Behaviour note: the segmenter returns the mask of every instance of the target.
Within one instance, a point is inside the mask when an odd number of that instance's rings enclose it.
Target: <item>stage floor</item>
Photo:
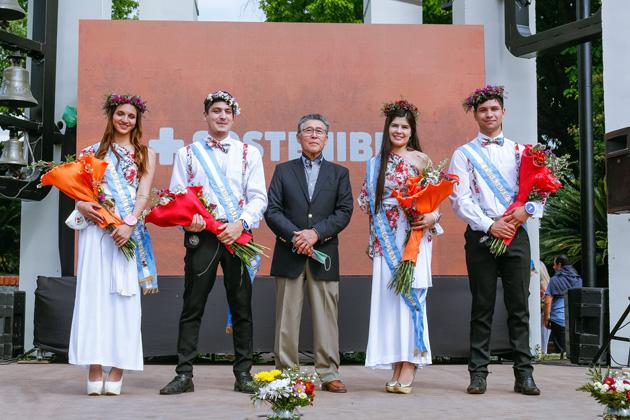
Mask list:
[[[540,397],[525,396],[512,392],[513,379],[511,365],[492,365],[486,395],[469,395],[464,391],[469,381],[465,365],[433,365],[418,372],[413,393],[409,395],[388,394],[383,391],[384,382],[389,378],[389,371],[370,370],[358,365],[342,366],[341,374],[349,390],[348,394],[317,393],[314,407],[303,408],[304,419],[455,419],[540,419],[551,418],[596,419],[604,410],[585,393],[574,391],[577,387],[586,381],[586,368],[557,363],[535,365],[535,379],[542,392]],[[175,367],[164,365],[146,365],[144,372],[126,374],[122,394],[118,397],[84,397],[86,369],[62,364],[12,364],[0,366],[0,418],[7,419],[46,418],[69,419],[170,419],[180,418],[195,419],[254,419],[267,412],[264,407],[255,410],[247,395],[232,391],[233,379],[230,365],[200,365],[195,368],[195,392],[176,396],[160,396],[157,391],[173,377]],[[256,366],[252,372],[269,369],[271,366]]]

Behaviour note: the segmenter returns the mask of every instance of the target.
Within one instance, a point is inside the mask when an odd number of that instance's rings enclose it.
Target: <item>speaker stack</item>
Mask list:
[[[609,328],[608,288],[575,288],[565,291],[565,312],[566,326],[565,330],[568,356],[571,362],[575,364],[590,364],[600,348],[607,340]],[[608,348],[599,359],[600,364],[608,364]]]
[[[611,132],[605,134],[606,164],[606,180],[608,192],[608,213],[626,213],[630,212],[630,188],[625,184],[630,177],[630,126],[622,129]]]
[[[16,357],[24,352],[24,333],[25,291],[18,291],[8,287],[0,287],[0,359],[10,359]]]

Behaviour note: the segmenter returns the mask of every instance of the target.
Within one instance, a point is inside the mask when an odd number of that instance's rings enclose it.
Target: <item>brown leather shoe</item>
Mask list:
[[[322,389],[323,391],[327,391],[335,393],[346,393],[347,391],[346,387],[345,386],[341,380],[334,380],[322,384]]]

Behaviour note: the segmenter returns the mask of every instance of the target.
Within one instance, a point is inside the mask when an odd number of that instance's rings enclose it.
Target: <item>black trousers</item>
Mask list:
[[[490,254],[488,246],[479,242],[485,233],[473,230],[468,226],[465,235],[465,245],[466,261],[472,297],[470,328],[470,357],[468,369],[472,375],[487,375],[490,358],[490,345],[492,321],[496,297],[497,277],[501,277],[504,291],[504,301],[508,314],[509,338],[513,353],[514,369],[515,376],[530,376],[533,370],[529,345],[529,316],[528,303],[530,276],[530,248],[528,234],[523,228],[519,229],[506,254],[496,257]]]
[[[565,327],[550,320],[550,337],[554,345],[555,351],[558,353],[562,353],[566,352],[565,345]]]
[[[219,264],[222,268],[228,303],[232,314],[233,332],[233,339],[235,358],[233,366],[234,373],[249,372],[253,362],[252,356],[253,350],[253,327],[251,303],[252,287],[248,272],[239,259],[228,251],[215,236],[207,231],[194,234],[199,238],[199,244],[195,248],[191,243],[191,233],[186,232],[185,237],[186,254],[185,259],[185,289],[183,297],[183,306],[179,324],[178,348],[178,364],[176,370],[177,374],[192,374],[193,369],[192,360],[196,357],[200,325],[208,296],[214,285]]]

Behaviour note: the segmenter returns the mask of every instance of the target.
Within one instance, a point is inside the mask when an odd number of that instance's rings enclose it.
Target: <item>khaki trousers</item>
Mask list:
[[[315,369],[323,383],[339,379],[339,366],[340,362],[338,328],[338,311],[339,285],[338,281],[324,281],[313,278],[309,265],[305,263],[305,271],[295,279],[276,277],[276,308],[275,331],[275,364],[278,369],[283,369],[298,364],[298,351],[300,324],[305,290],[307,289],[311,308],[313,330],[313,346],[315,361]]]

